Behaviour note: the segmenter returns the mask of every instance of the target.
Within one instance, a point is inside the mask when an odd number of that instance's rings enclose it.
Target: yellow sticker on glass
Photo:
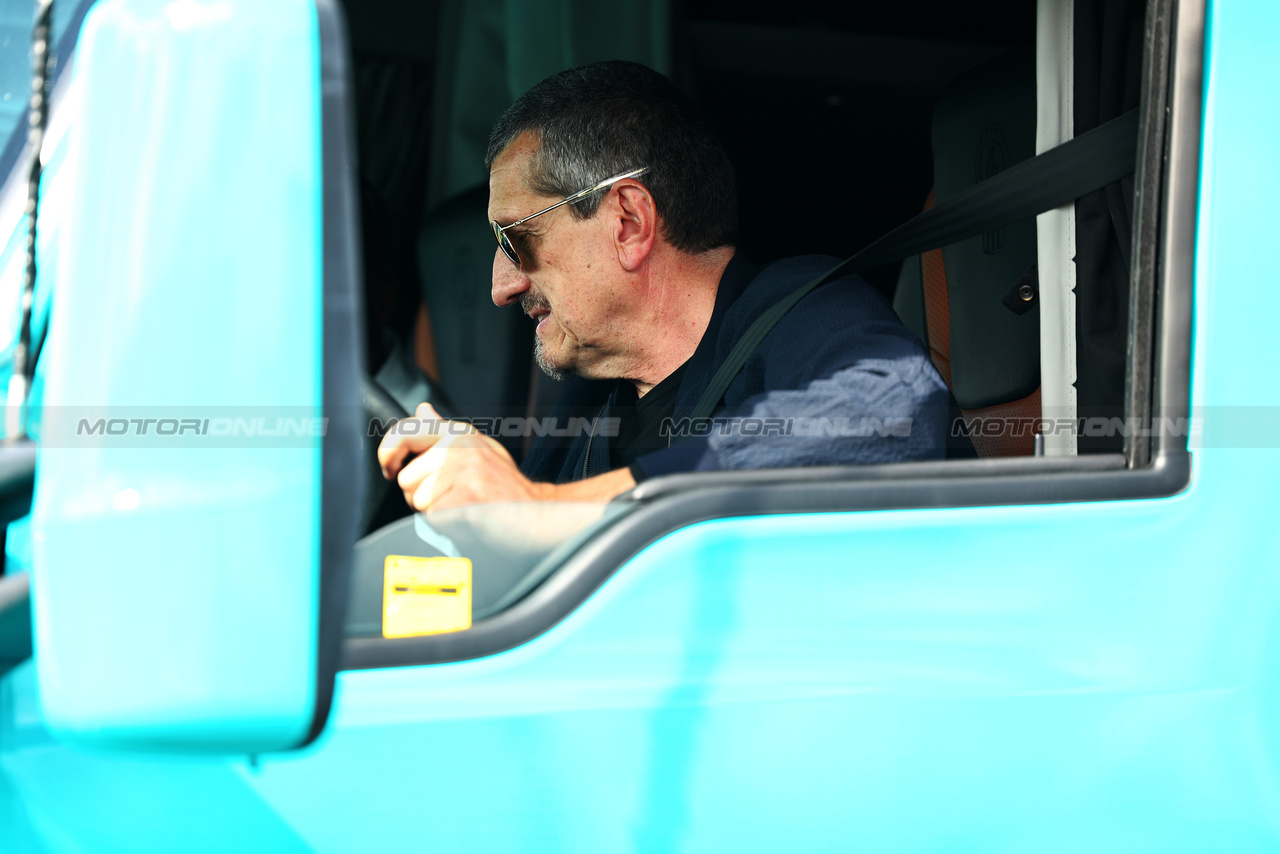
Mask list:
[[[388,555],[384,563],[384,584],[382,633],[385,638],[399,638],[457,631],[469,628],[471,624],[471,590],[472,566],[469,559],[446,557],[420,557]]]

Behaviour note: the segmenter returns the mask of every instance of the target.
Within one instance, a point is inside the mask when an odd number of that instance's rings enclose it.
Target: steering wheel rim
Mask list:
[[[377,425],[386,425],[410,416],[409,412],[384,388],[368,375],[361,375],[361,401],[366,426],[363,439],[366,451],[366,485],[365,504],[361,514],[361,536],[367,535],[384,502],[393,484],[382,476],[381,469],[377,459],[377,449],[383,431],[372,429]],[[410,509],[406,504],[406,516]]]

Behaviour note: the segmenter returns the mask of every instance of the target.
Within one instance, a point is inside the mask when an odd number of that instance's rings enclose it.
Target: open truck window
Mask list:
[[[629,558],[671,532],[701,521],[766,515],[1124,499],[1175,494],[1189,481],[1187,379],[1190,254],[1198,121],[1198,32],[1184,9],[1180,34],[1170,2],[1146,4],[1000,4],[974,12],[936,3],[902,4],[891,11],[810,5],[679,4],[632,30],[618,53],[669,73],[708,112],[736,165],[742,203],[742,247],[759,262],[803,251],[846,256],[912,216],[1110,121],[1132,121],[1132,170],[1070,204],[863,272],[926,346],[959,406],[951,428],[955,446],[972,444],[972,458],[872,466],[680,474],[645,482],[597,515],[566,506],[562,534],[512,561],[489,549],[474,568],[493,589],[471,629],[444,636],[392,640],[378,637],[372,620],[381,564],[389,554],[440,554],[420,536],[425,520],[409,518],[397,490],[388,490],[378,523],[360,543],[345,662],[355,668],[463,659],[519,645],[561,620]],[[378,15],[351,9],[363,152],[366,286],[371,307],[401,301],[399,311],[370,317],[370,355],[406,409],[423,389],[463,418],[546,415],[557,389],[531,366],[528,323],[487,303],[491,237],[481,227],[487,192],[477,162],[488,120],[551,67],[511,50],[519,12],[505,19],[447,7],[426,26],[437,41],[376,37]],[[588,37],[603,22],[566,12],[565,50],[577,63],[605,57]],[[517,459],[529,448],[529,435],[501,438]],[[519,526],[521,508],[501,505],[491,515]],[[527,508],[529,518],[555,518],[556,507]],[[390,215],[397,229],[370,228],[370,219]],[[443,527],[469,523],[454,513]]]

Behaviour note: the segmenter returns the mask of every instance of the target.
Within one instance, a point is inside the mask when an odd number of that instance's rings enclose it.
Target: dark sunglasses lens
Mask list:
[[[514,246],[498,224],[491,221],[491,227],[497,239],[499,246],[502,251],[511,262],[519,268],[521,265],[520,258]]]
[[[517,268],[521,266],[520,258],[514,246],[504,233],[501,239],[501,247],[506,255]]]

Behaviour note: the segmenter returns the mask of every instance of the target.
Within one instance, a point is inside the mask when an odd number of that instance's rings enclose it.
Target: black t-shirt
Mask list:
[[[757,317],[805,283],[828,271],[839,259],[814,256],[782,260],[759,272],[739,252],[723,272],[709,326],[678,380],[673,375],[637,402],[631,389],[626,399],[640,403],[625,436],[596,436],[589,428],[572,431],[573,436],[540,436],[521,468],[531,480],[565,483],[607,473],[629,461],[636,481],[680,472],[810,465],[846,465],[940,458],[945,454],[948,421],[947,390],[918,339],[900,323],[887,300],[858,276],[845,276],[817,288],[798,302],[760,343],[723,397],[717,414],[803,418],[860,419],[868,415],[910,416],[913,426],[908,437],[854,436],[835,441],[821,430],[805,436],[719,434],[714,449],[711,435],[661,436],[664,411],[678,422],[691,417],[717,370]],[[587,380],[571,376],[554,415],[591,424],[598,416],[619,415],[607,411],[620,385],[617,380]],[[673,405],[660,391],[678,384]],[[649,453],[638,453],[645,445],[657,447]]]
[[[638,397],[634,384],[628,381],[619,381],[609,401],[609,415],[620,418],[618,434],[609,442],[610,469],[629,467],[642,455],[670,447],[672,440],[669,430],[665,436],[660,428],[664,420],[670,418],[673,414],[680,385],[685,369],[683,365],[641,397]]]

